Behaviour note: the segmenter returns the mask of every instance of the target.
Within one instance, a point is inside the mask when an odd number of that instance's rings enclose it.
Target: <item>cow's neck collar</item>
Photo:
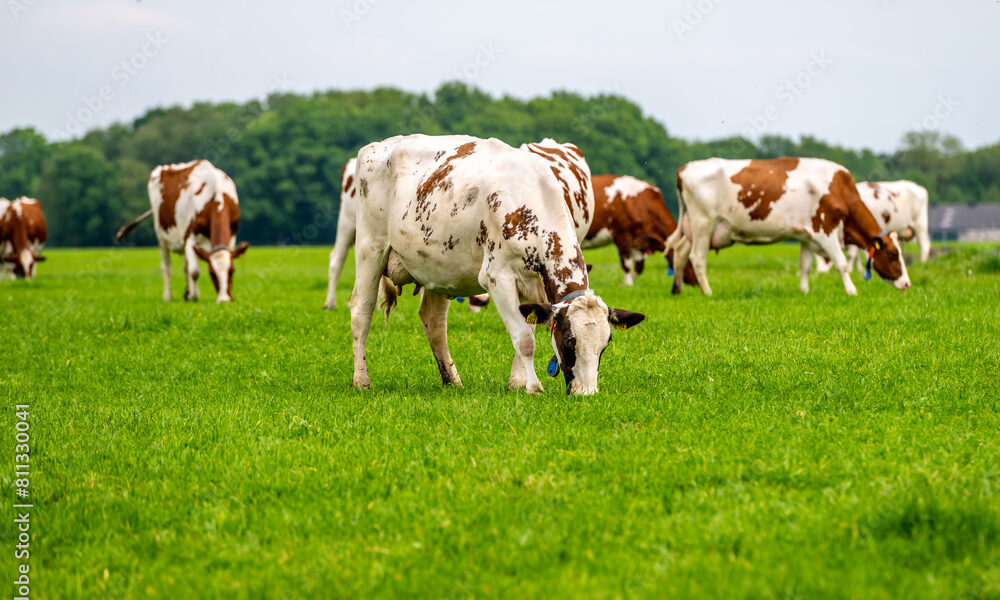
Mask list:
[[[590,289],[582,289],[571,292],[567,294],[560,300],[555,304],[562,304],[567,303],[578,297],[585,295]]]

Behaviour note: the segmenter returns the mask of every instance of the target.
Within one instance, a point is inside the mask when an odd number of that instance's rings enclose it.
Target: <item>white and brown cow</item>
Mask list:
[[[37,200],[21,196],[12,202],[5,198],[0,198],[0,253],[3,263],[3,272],[8,273],[8,265],[13,277],[30,279],[34,277],[37,263],[46,260],[39,253],[47,238],[47,226],[41,206]]]
[[[675,231],[677,224],[665,205],[662,193],[658,187],[635,177],[614,175],[596,175],[592,177],[595,200],[594,218],[582,244],[585,249],[614,244],[618,251],[621,266],[625,274],[623,285],[632,286],[637,275],[642,273],[646,256],[665,251],[665,240]],[[697,283],[690,263],[685,270],[685,282],[691,284]],[[671,262],[674,254],[668,251],[667,258]]]
[[[218,302],[231,302],[235,259],[242,255],[250,245],[246,241],[235,247],[240,218],[239,204],[235,184],[229,176],[206,160],[195,160],[185,163],[158,166],[152,171],[148,184],[151,209],[120,229],[114,241],[119,242],[137,225],[152,214],[154,218],[154,226],[161,253],[161,267],[164,280],[163,300],[170,301],[170,252],[183,253],[186,278],[185,300],[198,300],[199,258],[208,263]]]
[[[542,388],[534,370],[534,324],[548,324],[557,367],[565,374],[567,393],[595,394],[600,357],[611,338],[611,327],[630,327],[645,318],[641,314],[609,308],[589,287],[587,268],[576,236],[581,226],[570,206],[589,212],[586,190],[577,198],[574,186],[590,187],[589,168],[578,149],[522,151],[495,139],[484,140],[466,136],[397,136],[365,147],[358,156],[357,176],[360,198],[357,217],[356,280],[350,302],[354,353],[354,387],[370,388],[365,351],[378,288],[383,276],[394,286],[415,283],[425,288],[419,313],[444,383],[462,385],[448,348],[446,319],[450,298],[489,292],[512,340],[514,351],[509,387],[538,393]],[[579,175],[557,168],[566,151],[577,155]]]
[[[896,233],[899,238],[908,241],[916,238],[919,249],[921,263],[929,259],[931,243],[928,224],[929,210],[928,192],[922,185],[906,180],[881,182],[860,182],[857,186],[861,198],[883,230]],[[853,269],[855,261],[859,259],[859,247],[848,243],[846,250],[849,267]],[[831,263],[817,256],[817,267],[820,272],[828,271]]]
[[[883,230],[861,200],[852,177],[847,169],[828,160],[812,158],[785,158],[769,160],[732,160],[713,158],[689,163],[678,170],[678,187],[682,225],[668,241],[667,249],[676,248],[676,266],[683,269],[690,256],[701,290],[711,295],[706,273],[708,250],[723,248],[737,242],[748,244],[765,244],[794,238],[801,242],[800,267],[800,289],[808,292],[808,273],[814,252],[831,258],[840,273],[847,293],[854,296],[857,291],[851,279],[838,232],[842,228],[846,242],[863,247],[874,261],[875,270],[899,289],[908,289],[910,283],[900,250],[893,236]],[[679,293],[684,283],[675,272],[674,293]]]
[[[569,209],[580,242],[587,232],[594,214],[594,193],[586,178],[589,169],[579,149],[571,144],[562,144],[550,138],[546,138],[539,142],[522,144],[519,148],[544,161],[546,165],[559,179],[564,199]],[[329,258],[328,289],[324,308],[330,310],[336,307],[336,286],[350,247],[354,245],[356,234],[356,221],[358,196],[355,178],[356,157],[348,160],[342,169],[341,184],[341,196],[336,239]],[[468,298],[470,311],[477,312],[489,303],[488,293]]]

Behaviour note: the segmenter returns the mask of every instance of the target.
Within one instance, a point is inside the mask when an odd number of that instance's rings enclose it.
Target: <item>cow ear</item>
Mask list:
[[[874,241],[874,246],[876,250],[881,250],[883,246],[883,244],[880,238],[876,238]]]
[[[586,267],[588,273],[590,273],[591,272],[593,268],[593,264],[587,264]]]
[[[238,247],[234,250],[232,254],[232,258],[234,259],[239,257],[246,252],[246,251],[250,246],[249,242],[244,241],[240,243]]]
[[[609,312],[608,320],[611,325],[617,329],[626,329],[634,326],[645,320],[645,315],[641,313],[633,312],[627,310],[611,308]]]
[[[204,262],[210,262],[210,254],[202,249],[196,245],[194,245],[193,248],[198,257],[200,257]]]
[[[553,312],[553,308],[551,304],[544,304],[524,303],[519,306],[519,310],[527,323],[533,325],[546,323],[551,317]]]

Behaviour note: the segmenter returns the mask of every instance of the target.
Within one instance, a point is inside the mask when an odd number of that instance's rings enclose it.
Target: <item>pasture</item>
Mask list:
[[[551,348],[540,331],[535,365],[547,389],[539,396],[505,392],[512,347],[493,306],[478,315],[452,303],[449,344],[466,388],[443,389],[408,287],[387,326],[377,314],[367,350],[373,391],[352,391],[348,298],[353,280],[353,258],[341,279],[337,311],[323,312],[328,247],[252,248],[238,263],[231,305],[218,305],[203,266],[200,303],[162,303],[157,249],[50,250],[34,281],[1,281],[3,361],[0,462],[13,465],[13,404],[31,404],[34,598],[480,597],[893,598],[1000,598],[1000,266],[995,248],[967,245],[909,269],[914,288],[904,293],[854,273],[860,296],[847,298],[836,275],[813,276],[807,297],[798,292],[797,245],[731,248],[709,258],[712,299],[689,287],[672,298],[662,259],[651,259],[633,289],[618,286],[622,276],[612,248],[587,251],[592,286],[613,306],[647,313],[645,323],[616,334],[602,361],[598,396],[566,397],[562,383],[543,376]],[[181,260],[174,256],[174,296],[183,294]],[[1,525],[5,549],[17,538],[10,518]],[[15,572],[13,553],[0,553],[4,573]],[[4,489],[12,497],[11,470],[2,470]]]

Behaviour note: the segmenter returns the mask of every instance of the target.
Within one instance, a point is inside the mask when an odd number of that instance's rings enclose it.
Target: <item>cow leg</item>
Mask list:
[[[691,245],[690,255],[695,274],[702,291],[705,295],[713,295],[707,279],[707,259],[709,251],[712,234],[715,228],[715,224],[707,220],[698,223],[693,216],[691,220],[692,224],[693,239]],[[704,232],[704,235],[697,235],[698,230]]]
[[[452,384],[461,387],[462,383],[449,351],[447,337],[447,316],[450,300],[447,296],[425,289],[422,298],[419,313],[425,333],[437,363],[444,385]]]
[[[635,271],[630,248],[618,246],[619,257],[621,266],[624,272],[624,277],[622,285],[627,286],[633,285],[635,277]]]
[[[931,244],[931,240],[929,232],[927,211],[925,210],[915,229],[920,256],[920,260],[923,264],[929,259]]]
[[[185,243],[184,252],[184,266],[186,277],[186,289],[184,299],[190,301],[197,301],[199,298],[199,292],[197,282],[200,273],[198,257],[194,250],[194,239],[191,235]]]
[[[635,276],[641,275],[644,269],[644,262],[645,256],[640,252],[636,250],[633,250],[633,262],[635,269]]]
[[[800,246],[800,290],[804,293],[809,293],[809,283],[808,281],[811,264],[814,255],[804,242]],[[817,256],[817,264],[823,264],[820,256]]]
[[[333,248],[329,256],[328,290],[324,307],[327,311],[336,308],[336,286],[350,247],[354,242],[355,234],[355,224],[338,222],[337,237]]]
[[[535,348],[534,327],[526,322],[519,310],[520,299],[515,283],[512,279],[500,280],[488,291],[509,334],[514,348],[514,354],[509,381],[509,389],[523,389],[530,393],[541,393],[542,386],[535,373],[533,361]]]
[[[674,282],[672,290],[672,294],[680,294],[684,284],[683,280],[685,271],[687,267],[692,246],[690,239],[686,236],[681,236],[678,241],[675,247],[674,262]]]
[[[164,285],[163,300],[167,302],[171,302],[171,289],[170,285],[171,271],[171,260],[170,251],[166,244],[162,242],[159,245],[161,256],[161,272],[164,279]]]
[[[370,244],[367,248],[355,247],[356,271],[355,284],[349,302],[353,343],[354,370],[352,384],[356,389],[371,389],[366,360],[366,346],[379,289],[379,284],[387,263],[388,249],[373,248]]]
[[[856,262],[858,265],[858,270],[863,272],[863,267],[859,258],[859,247],[850,244],[845,250],[848,268],[848,272],[853,272],[855,264]]]
[[[850,275],[850,269],[838,238],[823,235],[813,238],[822,253],[826,254],[840,274],[847,294],[853,296],[857,294],[857,290],[852,281]]]

